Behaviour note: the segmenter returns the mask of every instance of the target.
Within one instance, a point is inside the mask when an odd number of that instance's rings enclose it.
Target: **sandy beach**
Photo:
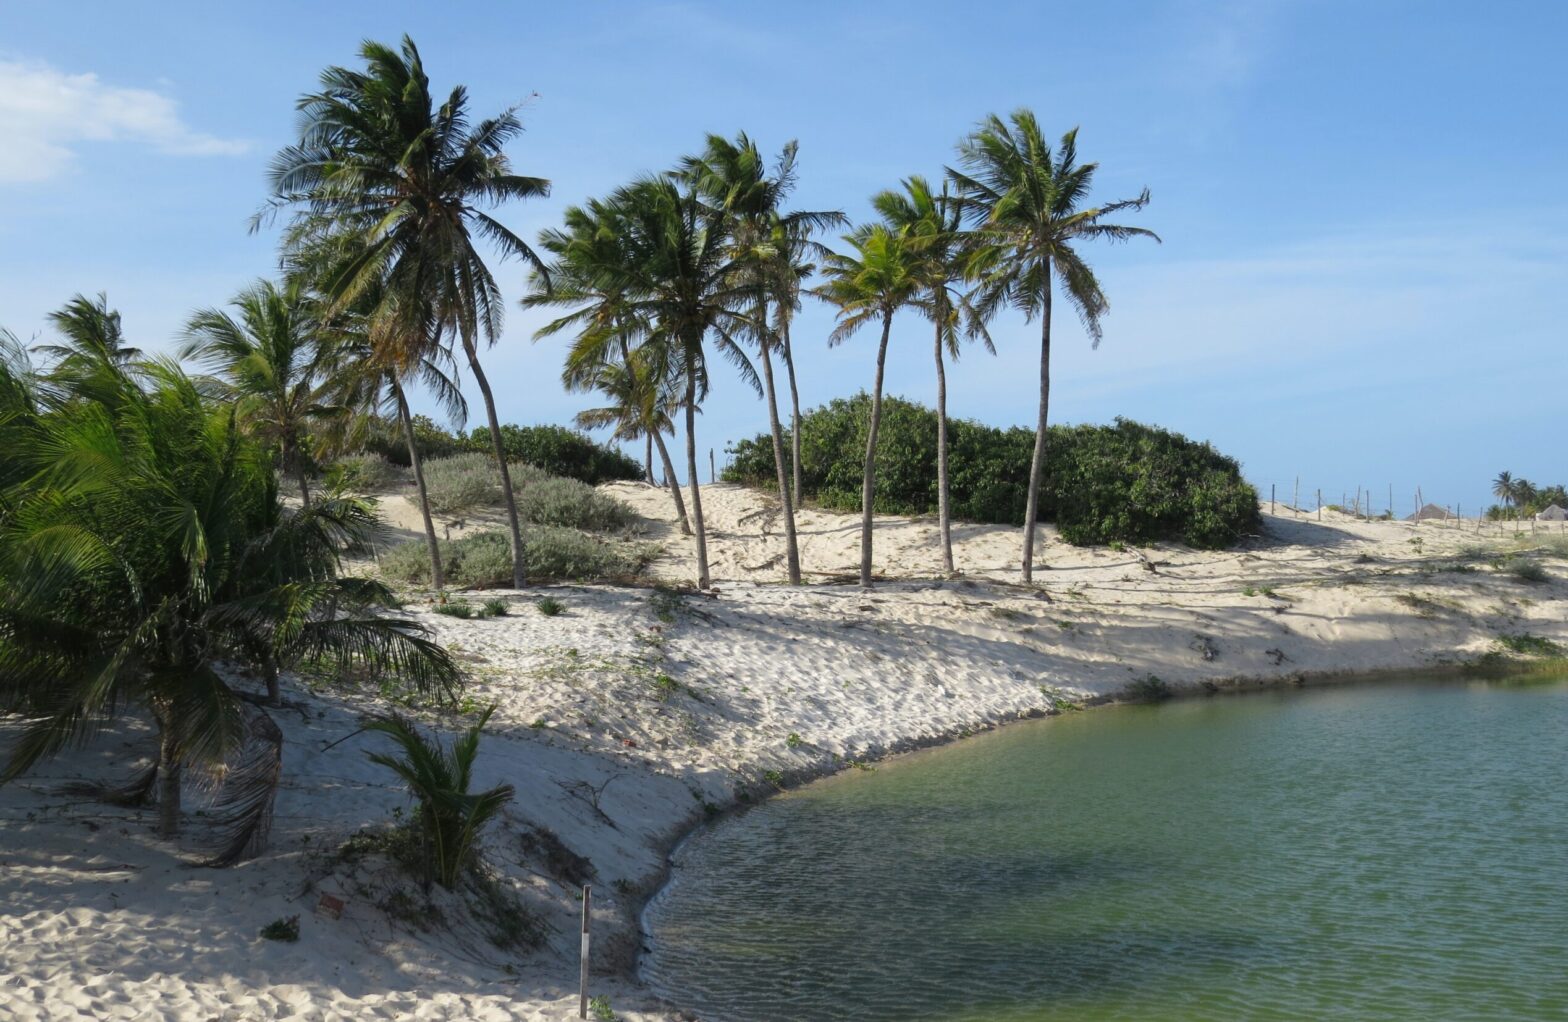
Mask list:
[[[576,1016],[577,890],[553,875],[530,832],[542,827],[591,864],[595,911],[594,988],[627,1020],[679,1017],[636,987],[637,909],[660,884],[671,845],[709,815],[820,774],[1077,703],[1117,698],[1153,676],[1176,691],[1210,691],[1466,663],[1496,651],[1498,635],[1530,634],[1568,643],[1568,560],[1561,545],[1538,555],[1551,580],[1531,584],[1492,567],[1490,557],[1563,534],[1496,525],[1384,522],[1264,506],[1265,533],[1231,550],[1071,548],[1042,526],[1035,587],[1018,585],[1016,529],[955,525],[956,578],[941,578],[934,519],[879,519],[876,538],[877,589],[864,593],[850,578],[858,560],[858,516],[804,509],[798,518],[807,587],[784,587],[778,509],[764,494],[731,485],[703,487],[715,588],[708,595],[634,586],[550,586],[565,612],[548,618],[531,607],[542,591],[504,592],[508,616],[464,621],[431,613],[429,594],[412,594],[408,608],[462,659],[471,675],[464,710],[497,704],[479,755],[477,785],[512,782],[518,794],[485,838],[491,866],[550,927],[539,951],[510,959],[455,927],[425,932],[378,905],[380,890],[333,853],[354,832],[385,823],[408,799],[365,754],[379,739],[355,732],[377,697],[285,681],[285,774],[269,853],[227,871],[193,867],[204,836],[199,798],[181,848],[156,840],[151,811],[114,808],[65,791],[69,782],[119,776],[151,751],[149,727],[130,718],[0,791],[0,1017],[24,1019],[564,1019]],[[639,511],[644,534],[667,551],[649,569],[654,578],[676,584],[692,577],[692,545],[675,531],[668,491],[624,482],[604,487]],[[418,517],[404,495],[386,495],[382,509],[397,536],[411,537]],[[267,922],[299,915],[297,944],[260,939]],[[453,731],[472,718],[417,710],[423,721]],[[346,902],[340,919],[317,909],[323,893]]]

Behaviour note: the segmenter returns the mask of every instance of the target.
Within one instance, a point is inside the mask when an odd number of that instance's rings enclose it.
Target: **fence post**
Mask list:
[[[1322,507],[1321,490],[1320,488],[1316,490],[1317,513],[1317,519],[1320,523],[1322,519]]]
[[[591,885],[583,885],[582,892],[581,939],[580,964],[580,994],[579,1019],[587,1019],[589,1000],[588,990],[590,933]]]
[[[1271,498],[1270,502],[1271,506],[1271,514],[1276,514],[1276,503],[1275,496],[1276,484],[1271,483]]]
[[[1300,512],[1299,493],[1299,473],[1295,478],[1293,493],[1292,507],[1294,516],[1299,517]]]
[[[714,450],[710,447],[710,484],[716,483],[716,472],[714,454]]]

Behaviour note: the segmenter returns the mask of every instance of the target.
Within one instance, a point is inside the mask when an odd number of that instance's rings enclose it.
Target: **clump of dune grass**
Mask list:
[[[549,617],[558,616],[564,612],[565,606],[561,601],[553,597],[545,596],[535,602],[535,607],[541,615]]]
[[[560,581],[585,581],[634,578],[659,551],[656,546],[598,538],[572,529],[535,525],[524,533],[524,565],[530,579]],[[512,564],[507,534],[495,529],[439,543],[449,585],[473,589],[510,587],[512,580]],[[430,584],[429,553],[422,539],[396,546],[381,556],[381,573],[393,580],[418,585]]]
[[[1498,635],[1495,641],[1500,648],[1517,655],[1555,658],[1564,656],[1564,649],[1560,644],[1544,637],[1526,633],[1504,634]]]
[[[1550,580],[1550,576],[1543,565],[1535,559],[1523,556],[1514,556],[1502,562],[1500,570],[1520,581],[1535,584],[1544,583]]]

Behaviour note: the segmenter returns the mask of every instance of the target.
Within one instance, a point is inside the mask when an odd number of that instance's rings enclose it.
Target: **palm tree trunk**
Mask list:
[[[860,580],[862,588],[869,589],[872,584],[872,545],[875,461],[877,438],[880,420],[885,361],[892,318],[892,310],[884,312],[883,327],[877,358],[863,477],[861,557]]]
[[[694,528],[697,562],[697,588],[706,590],[711,584],[708,562],[705,532],[698,477],[697,452],[695,432],[696,377],[688,372],[687,379],[685,407],[688,480],[691,491],[693,524]]]
[[[409,451],[432,569],[432,588],[438,590],[444,588],[445,581],[437,537],[429,507],[428,495],[408,404],[400,382],[394,379],[392,386]]]
[[[502,496],[507,509],[510,545],[513,564],[513,589],[522,589],[526,583],[523,543],[518,512],[492,392],[482,368],[471,338],[464,338],[463,345],[466,356],[482,396],[486,411],[493,451],[501,481]]]
[[[645,481],[651,486],[656,486],[653,457],[653,437],[651,431],[646,435],[645,468]]]
[[[650,432],[651,442],[656,444],[661,459],[666,482],[670,490],[677,513],[681,534],[688,536],[692,535],[692,530],[688,519],[685,505],[667,448],[658,432]]]
[[[265,684],[267,705],[275,707],[281,705],[281,697],[279,679],[279,670],[277,664],[269,657],[263,662],[263,672]]]
[[[296,476],[302,499],[302,509],[308,512],[311,508],[311,499],[305,470],[302,466],[297,469]]]
[[[955,570],[952,548],[949,489],[948,451],[945,370],[943,354],[943,323],[937,322],[935,334],[935,356],[937,395],[936,407],[937,417],[937,461],[940,544],[944,571],[950,574]]]
[[[782,325],[781,353],[786,366],[791,402],[792,414],[791,437],[792,457],[791,461],[794,507],[800,508],[802,499],[801,433],[801,418],[797,383],[790,342],[788,319]]]
[[[154,713],[159,731],[159,751],[157,775],[158,787],[158,836],[168,839],[178,836],[181,808],[181,767],[175,730],[166,708],[156,706]]]
[[[776,398],[769,343],[764,336],[760,348],[778,488],[783,513],[786,547],[787,577],[790,585],[799,585],[801,580],[799,556],[792,498],[784,462],[782,433]],[[766,323],[765,303],[759,317],[760,322]]]
[[[1048,256],[1044,263],[1044,279],[1046,283],[1043,300],[1040,375],[1040,396],[1035,443],[1033,450],[1025,513],[1022,565],[1022,578],[1025,583],[1031,583],[1039,499],[1039,490],[1042,483],[1046,452],[1049,393],[1053,270]]]

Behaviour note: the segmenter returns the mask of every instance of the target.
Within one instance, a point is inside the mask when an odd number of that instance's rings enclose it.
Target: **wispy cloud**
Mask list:
[[[46,181],[68,171],[76,161],[78,147],[85,142],[129,142],[142,144],[171,155],[233,155],[246,151],[248,142],[209,135],[193,130],[182,120],[175,100],[159,91],[108,84],[92,73],[68,73],[36,61],[0,60],[0,177],[0,184]]]

